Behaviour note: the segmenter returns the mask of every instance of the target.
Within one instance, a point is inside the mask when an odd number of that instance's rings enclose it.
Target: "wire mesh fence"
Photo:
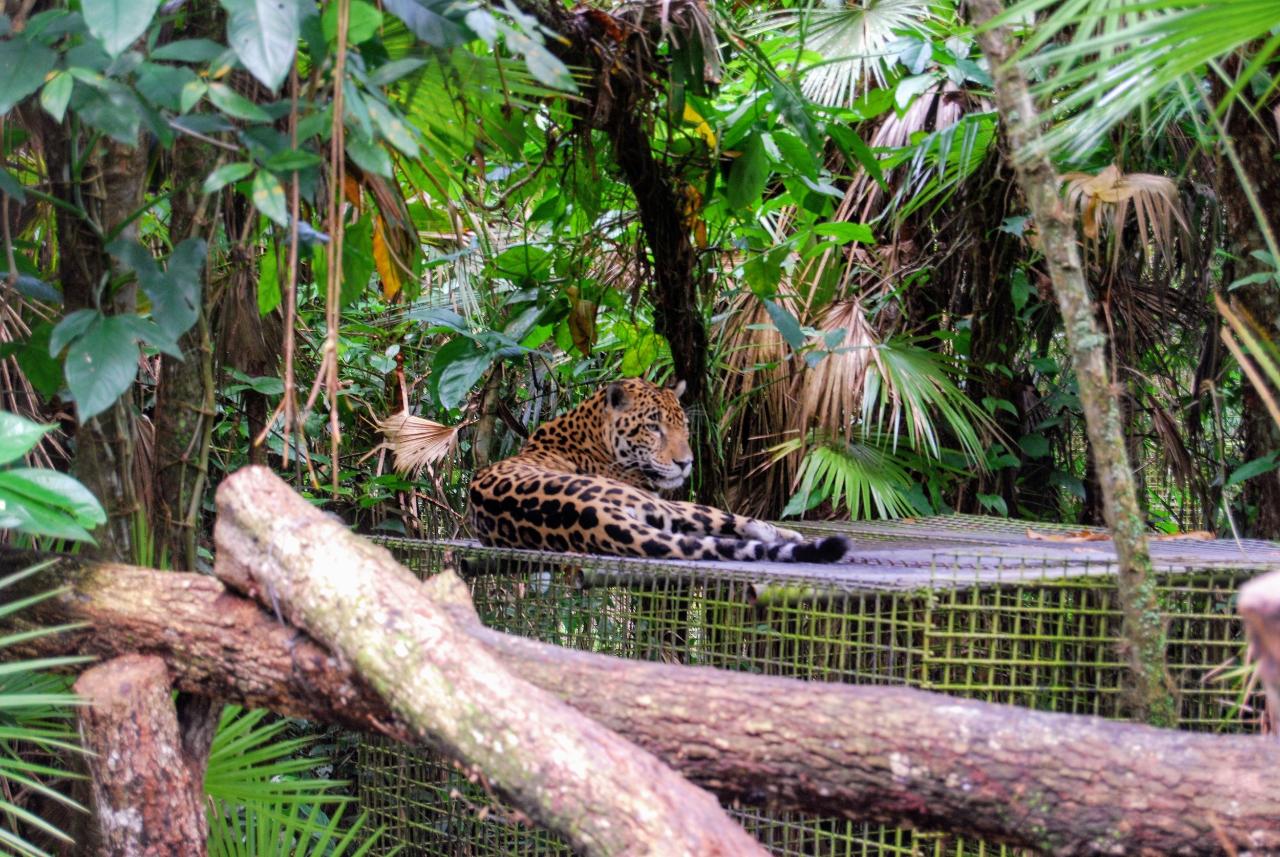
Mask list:
[[[1111,547],[1095,531],[956,516],[918,521],[811,525],[813,532],[838,530],[857,540],[859,561],[837,566],[670,562],[554,554],[487,548],[469,542],[384,540],[401,561],[425,577],[450,564],[469,582],[478,613],[489,627],[554,644],[626,658],[708,666],[817,681],[904,685],[1044,710],[1123,717],[1123,667],[1117,649],[1121,620]],[[1156,541],[1152,547],[1168,638],[1168,656],[1184,729],[1240,732],[1258,729],[1261,697],[1249,689],[1237,668],[1244,647],[1234,605],[1239,585],[1254,574],[1280,566],[1280,548],[1267,542]],[[571,851],[555,837],[523,822],[445,760],[379,739],[367,739],[361,747],[361,802],[411,855],[567,855]],[[739,806],[729,809],[773,854],[784,855],[928,855],[943,857],[1008,853],[1005,849],[955,837]]]

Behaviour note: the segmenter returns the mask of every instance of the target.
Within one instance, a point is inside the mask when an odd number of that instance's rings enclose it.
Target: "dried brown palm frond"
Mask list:
[[[458,433],[466,424],[451,427],[423,418],[414,416],[403,410],[376,421],[377,428],[386,438],[385,446],[393,450],[395,470],[399,473],[416,479],[423,470],[443,460],[453,452],[457,444]]]
[[[1175,256],[1175,245],[1189,233],[1176,184],[1167,177],[1144,173],[1124,173],[1113,163],[1095,175],[1071,171],[1060,178],[1067,183],[1067,207],[1079,211],[1086,248],[1093,248],[1105,234],[1110,234],[1112,246],[1111,265],[1116,265],[1122,248],[1121,238],[1132,206],[1145,257],[1150,260],[1153,250],[1170,260]]]
[[[777,517],[787,500],[799,457],[761,469],[768,460],[768,449],[781,440],[789,425],[787,414],[795,408],[790,392],[793,367],[787,345],[769,317],[764,304],[752,292],[743,292],[731,301],[718,328],[718,348],[722,367],[720,399],[725,405],[720,429],[726,447],[735,450],[728,463],[727,497],[730,507],[746,515]],[[779,303],[793,313],[797,302],[779,297]]]
[[[823,337],[843,331],[843,337],[835,343],[832,352],[807,371],[800,380],[800,392],[791,427],[796,433],[803,433],[812,428],[821,428],[834,434],[842,434],[846,441],[850,438],[854,423],[860,417],[868,369],[878,362],[878,339],[858,300],[842,300],[831,303],[816,326]]]
[[[704,81],[717,86],[721,80],[721,68],[718,39],[714,22],[704,0],[631,0],[620,5],[617,16],[645,30],[653,30],[655,24],[660,37],[669,41],[676,50],[692,47],[695,55],[702,58]]]

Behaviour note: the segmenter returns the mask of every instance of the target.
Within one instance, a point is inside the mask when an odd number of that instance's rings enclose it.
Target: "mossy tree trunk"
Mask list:
[[[1040,120],[1023,73],[1012,60],[1012,39],[1006,28],[985,26],[1003,10],[999,0],[971,0],[969,7],[984,52],[992,66],[995,96],[1019,185],[1028,202],[1040,239],[1067,337],[1108,524],[1112,532],[1118,558],[1118,584],[1123,612],[1122,634],[1129,677],[1127,696],[1134,716],[1156,725],[1174,726],[1178,715],[1165,664],[1165,634],[1158,603],[1143,519],[1126,450],[1121,413],[1108,364],[1105,337],[1098,324],[1081,263],[1074,220],[1061,199],[1059,178],[1040,142]]]

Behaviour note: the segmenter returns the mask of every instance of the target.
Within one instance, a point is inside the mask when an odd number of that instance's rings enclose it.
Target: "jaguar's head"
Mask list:
[[[642,379],[632,378],[610,384],[605,393],[605,409],[608,416],[609,442],[616,462],[636,483],[654,490],[676,488],[683,484],[691,472],[693,457],[689,442],[688,421],[678,399],[686,387],[682,380],[672,388],[664,388]]]

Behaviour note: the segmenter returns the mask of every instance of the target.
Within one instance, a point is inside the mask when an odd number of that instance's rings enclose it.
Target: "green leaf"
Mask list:
[[[185,67],[161,65],[154,63],[143,63],[137,73],[136,86],[139,93],[149,102],[158,108],[180,113],[184,95],[189,85],[198,79],[192,70]]]
[[[98,311],[90,309],[80,309],[70,313],[61,320],[54,328],[50,336],[49,353],[51,357],[57,358],[69,343],[83,334],[101,315]]]
[[[779,332],[793,350],[799,350],[806,344],[806,338],[797,319],[790,311],[771,300],[765,298],[763,302],[770,317]]]
[[[1049,442],[1043,435],[1037,434],[1030,434],[1019,439],[1019,445],[1024,454],[1029,458],[1034,459],[1043,458],[1049,456],[1051,452],[1051,448]]]
[[[402,20],[409,30],[420,39],[437,48],[446,48],[461,44],[467,40],[467,33],[456,23],[441,14],[451,6],[447,1],[431,2],[431,0],[385,0],[383,7]]]
[[[206,255],[205,240],[196,238],[187,238],[170,255],[168,269],[163,276],[149,284],[143,284],[151,303],[151,317],[168,338],[175,340],[194,326],[199,316],[203,281],[202,272]]]
[[[340,302],[343,306],[349,305],[363,295],[369,283],[375,267],[372,244],[372,218],[366,213],[357,222],[346,229],[343,244],[342,275]]]
[[[373,141],[358,131],[354,131],[346,135],[346,152],[361,169],[387,178],[392,176],[393,166],[390,156],[383,146]]]
[[[219,110],[232,117],[251,122],[271,122],[272,116],[258,105],[236,92],[226,85],[219,83],[207,83],[207,92],[209,99]]]
[[[41,106],[55,121],[60,123],[65,115],[65,111],[73,89],[74,79],[70,74],[64,71],[54,74],[42,88],[40,98]]]
[[[284,189],[278,178],[264,170],[260,170],[254,178],[252,190],[252,198],[255,205],[260,211],[277,224],[288,229],[289,223],[289,217]]]
[[[209,62],[218,58],[226,50],[225,46],[207,39],[198,38],[177,40],[158,47],[150,55],[151,59],[183,62],[196,64]]]
[[[1280,453],[1273,452],[1267,455],[1249,461],[1234,469],[1226,481],[1226,486],[1231,486],[1252,478],[1268,473],[1276,469],[1280,464],[1277,458]]]
[[[57,58],[52,50],[23,38],[0,41],[0,114],[7,113],[20,101],[37,90],[43,82],[49,71],[53,68]]]
[[[50,425],[43,425],[35,423],[25,418],[6,411],[0,411],[0,464],[5,464],[17,460],[31,450],[44,434],[56,426]]]
[[[0,471],[0,527],[7,528],[15,527],[25,533],[78,541],[93,541],[88,532],[74,521],[67,513],[39,502],[22,493],[12,490],[6,473]],[[0,702],[6,701],[12,705],[13,700],[0,695]]]
[[[981,507],[1002,517],[1008,517],[1008,510],[1006,502],[1000,495],[979,493],[976,496]]]
[[[275,309],[280,305],[282,294],[279,272],[280,262],[277,243],[269,240],[266,245],[265,251],[259,258],[259,270],[257,300],[258,308],[260,315],[265,315]]]
[[[524,55],[526,65],[530,73],[540,82],[550,87],[569,92],[577,92],[577,86],[567,66],[544,46],[530,39],[526,41],[522,40],[522,46],[516,49]],[[509,35],[506,41],[510,47],[512,40]]]
[[[106,410],[123,394],[129,390],[137,374],[139,354],[134,330],[127,320],[120,316],[104,317],[99,314],[82,334],[68,348],[65,366],[66,377],[81,423]]]
[[[179,112],[184,115],[192,110],[208,92],[208,84],[200,78],[186,83],[180,95]]]
[[[0,472],[6,487],[30,497],[37,498],[44,504],[68,512],[80,526],[90,529],[105,522],[106,515],[98,500],[84,485],[69,475],[43,468],[15,468]]]
[[[474,343],[466,339],[455,339],[439,349],[432,365],[431,387],[442,407],[449,409],[456,407],[484,375],[492,363],[493,355],[487,352],[481,352]]]
[[[91,35],[99,39],[110,56],[114,58],[131,46],[148,28],[159,4],[159,0],[82,0],[83,17]]]
[[[349,7],[348,38],[348,45],[358,45],[375,36],[382,25],[382,15],[377,8],[363,0],[351,0]],[[325,6],[321,21],[325,39],[329,42],[336,42],[337,31],[338,3],[330,3]]]
[[[74,109],[82,119],[123,145],[137,146],[139,129],[144,109],[142,104],[129,89],[113,81],[105,81],[97,90],[82,87],[74,93]],[[80,93],[85,93],[82,102]]]
[[[389,108],[375,98],[369,98],[368,104],[369,113],[380,134],[407,157],[414,158],[418,157],[419,147],[414,132],[401,118],[392,113]]]
[[[49,322],[42,322],[33,328],[29,339],[14,355],[19,366],[35,390],[46,399],[50,399],[58,393],[63,383],[63,376],[61,363],[49,356],[49,345],[53,324]]]
[[[219,0],[228,14],[228,41],[243,65],[251,74],[270,90],[277,90],[292,66],[300,31],[300,4],[295,0]]]
[[[731,168],[726,191],[727,198],[731,206],[738,209],[753,209],[759,205],[761,196],[771,172],[771,166],[762,141],[759,134],[754,134],[747,139],[742,153],[734,162]]]
[[[227,185],[238,181],[250,175],[254,170],[254,165],[249,162],[236,162],[221,166],[208,176],[202,186],[202,192],[206,194],[215,193]]]
[[[417,70],[426,64],[426,60],[414,57],[409,57],[389,62],[382,65],[368,75],[368,84],[373,87],[385,86],[398,80]]]
[[[293,149],[288,149],[277,152],[269,157],[264,163],[267,168],[274,172],[293,172],[317,166],[322,163],[322,159],[314,153],[309,151]]]
[[[874,234],[869,226],[861,223],[837,222],[828,222],[816,225],[813,230],[816,235],[832,237],[839,244],[844,244],[855,241],[866,244],[876,244]]]
[[[800,174],[812,179],[817,178],[819,167],[819,162],[815,154],[801,138],[794,134],[783,129],[773,131],[770,137],[778,154],[774,157]]]
[[[2,167],[0,167],[0,192],[5,194],[18,203],[24,203],[26,199],[25,190],[19,181],[10,173]],[[7,276],[7,269],[5,273]]]

